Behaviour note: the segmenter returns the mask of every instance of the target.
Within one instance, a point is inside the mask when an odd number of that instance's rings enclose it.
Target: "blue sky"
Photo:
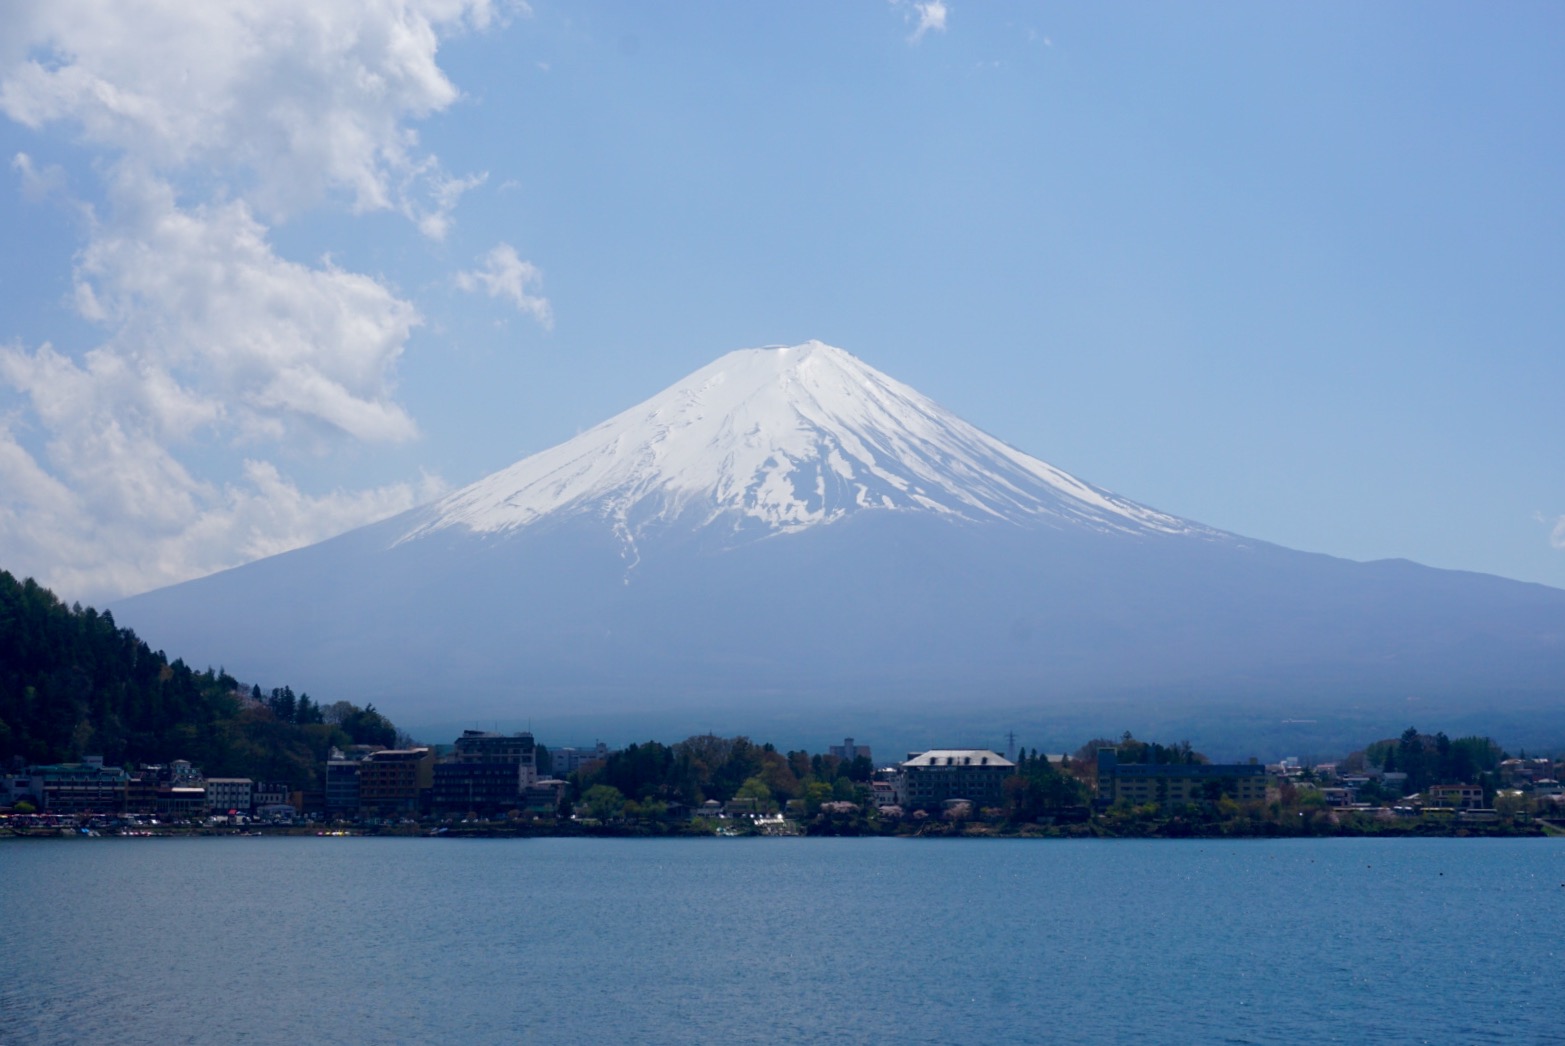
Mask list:
[[[573,435],[731,349],[818,338],[843,347],[1011,443],[1090,481],[1166,511],[1289,546],[1360,559],[1395,557],[1565,586],[1565,193],[1565,13],[1556,5],[1095,5],[912,3],[518,5],[461,0],[331,4],[279,0],[268,5],[15,3],[0,16],[0,510],[0,566],[53,583],[67,598],[106,599],[304,544],[419,502]]]

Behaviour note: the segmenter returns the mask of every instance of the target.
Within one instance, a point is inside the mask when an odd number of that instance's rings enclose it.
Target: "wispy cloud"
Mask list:
[[[530,289],[541,282],[542,274],[534,264],[520,258],[512,246],[502,242],[479,259],[481,266],[477,269],[458,273],[455,280],[459,288],[471,292],[483,291],[492,297],[508,300],[521,312],[532,315],[535,320],[546,328],[552,327],[553,318],[550,303],[545,297],[532,293]]]
[[[65,197],[67,193],[67,179],[63,169],[55,165],[39,168],[34,163],[31,157],[25,153],[18,153],[13,158],[11,166],[20,178],[22,195],[30,202],[37,203],[55,197]]]
[[[919,0],[911,4],[917,19],[914,29],[909,38],[910,42],[917,43],[929,32],[945,32],[947,27],[948,7],[942,0]]]
[[[1550,542],[1553,547],[1557,549],[1565,550],[1565,515],[1562,515],[1556,519],[1550,535]]]

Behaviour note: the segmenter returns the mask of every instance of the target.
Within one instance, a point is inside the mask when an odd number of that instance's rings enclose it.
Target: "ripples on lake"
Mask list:
[[[0,1042],[13,1043],[693,1042],[1217,1042],[1472,1043],[1565,1042],[1565,999],[1558,988],[1565,922],[1565,840],[1025,841],[807,840],[487,840],[239,838],[234,839],[10,841],[0,846]]]

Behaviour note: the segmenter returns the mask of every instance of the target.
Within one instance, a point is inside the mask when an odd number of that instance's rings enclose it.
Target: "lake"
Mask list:
[[[0,848],[0,1042],[11,1043],[721,1042],[834,1041],[857,1043],[1207,1042],[1494,1043],[1565,1042],[1565,839],[1374,839],[1194,841],[811,839],[536,839],[214,838],[7,841]]]

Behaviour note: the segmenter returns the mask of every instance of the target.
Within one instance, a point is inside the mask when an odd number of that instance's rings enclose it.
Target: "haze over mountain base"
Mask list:
[[[1361,741],[1369,725],[1395,734],[1415,721],[1449,731],[1464,713],[1484,722],[1565,711],[1565,590],[1391,561],[1360,564],[1252,541],[1163,514],[1099,490],[1002,444],[839,350],[816,345],[734,353],[607,423],[426,507],[298,551],[124,601],[114,613],[152,643],[248,677],[294,679],[322,699],[371,702],[407,726],[501,721],[557,724],[574,739],[672,735],[708,729],[803,742],[845,733],[908,744],[993,739],[1014,728],[1030,746],[1132,727],[1217,742],[1233,723],[1272,724],[1282,741],[1329,748],[1330,734]]]

